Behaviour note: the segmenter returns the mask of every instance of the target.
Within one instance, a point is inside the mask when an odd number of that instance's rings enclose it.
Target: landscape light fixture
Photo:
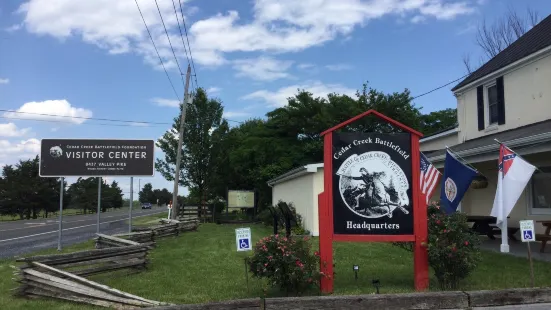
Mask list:
[[[353,270],[355,274],[355,278],[356,282],[358,280],[358,276],[359,266],[357,265],[353,265]]]
[[[375,287],[376,289],[376,294],[380,294],[379,290],[380,284],[380,280],[378,279],[374,279],[373,278],[372,283]]]

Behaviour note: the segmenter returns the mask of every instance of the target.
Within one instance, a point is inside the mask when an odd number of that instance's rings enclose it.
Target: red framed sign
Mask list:
[[[333,241],[394,242],[414,242],[414,279],[416,291],[425,290],[429,285],[427,248],[421,245],[427,241],[428,234],[427,219],[427,207],[420,189],[420,157],[419,140],[422,134],[374,110],[370,110],[321,133],[324,138],[324,192],[318,195],[318,212],[319,212],[321,271],[328,275],[333,275]],[[355,132],[338,134],[336,130],[371,114],[396,127],[400,128],[405,132],[388,134]],[[333,276],[322,278],[321,285],[322,292],[330,294],[333,290]]]

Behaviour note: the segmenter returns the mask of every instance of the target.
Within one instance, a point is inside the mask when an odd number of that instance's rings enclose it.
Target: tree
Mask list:
[[[4,166],[2,170],[2,177],[0,181],[0,214],[16,216],[17,215],[22,219],[38,218],[42,211],[46,216],[48,212],[54,212],[59,209],[60,187],[60,179],[54,178],[41,178],[38,173],[39,169],[39,159],[37,155],[34,159],[24,160],[20,160],[15,166],[9,165]],[[65,191],[64,196],[64,207],[68,206],[69,196]]]
[[[141,190],[138,195],[139,195],[139,201],[142,203],[154,203],[156,202],[156,198],[151,183],[146,183]]]
[[[209,99],[205,91],[200,87],[195,94],[193,102],[186,107],[186,122],[184,125],[184,139],[182,147],[182,153],[180,177],[179,184],[195,190],[202,198],[207,191],[209,185],[208,183],[212,176],[213,170],[212,162],[214,151],[212,133],[221,126],[221,122],[223,110],[221,102],[217,99]],[[175,172],[176,157],[178,145],[177,137],[179,133],[180,123],[180,116],[174,118],[173,128],[165,133],[157,142],[157,146],[162,149],[165,154],[165,158],[156,160],[155,167],[163,176],[167,181],[173,181]]]
[[[457,126],[457,109],[448,108],[443,110],[435,111],[428,114],[422,115],[421,120],[421,130],[424,135],[428,135]]]
[[[102,200],[102,204],[104,204],[104,202],[107,209],[112,208],[117,209],[122,207],[123,205],[123,196],[122,189],[121,189],[116,181],[113,181],[110,186],[106,184],[106,187],[104,191],[102,188]],[[104,200],[103,198],[104,196],[105,198]]]
[[[154,200],[155,200],[154,203],[158,203],[160,205],[165,205],[169,203],[172,199],[172,193],[167,190],[168,189],[164,188],[161,190],[157,189],[153,190]]]
[[[494,57],[514,42],[524,34],[531,28],[539,23],[542,20],[537,12],[527,7],[527,15],[522,17],[510,8],[505,15],[498,19],[492,25],[487,25],[485,18],[482,23],[478,26],[475,42],[485,55],[487,60]],[[470,55],[467,54],[463,56],[463,62],[469,74],[476,70],[471,64]],[[483,58],[480,63],[484,62]]]
[[[77,207],[82,209],[84,214],[97,212],[98,196],[98,178],[93,177],[85,178],[79,177],[75,183],[71,184],[68,190],[71,196],[71,203]],[[110,209],[117,208],[121,208],[123,205],[122,191],[115,180],[110,184],[112,185],[107,184],[103,178],[101,180],[101,195],[100,212],[106,212]]]

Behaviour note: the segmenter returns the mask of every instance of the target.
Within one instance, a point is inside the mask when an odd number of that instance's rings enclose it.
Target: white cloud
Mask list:
[[[7,78],[0,78],[0,84],[8,84],[10,80]]]
[[[18,129],[18,128],[15,124],[10,122],[11,123],[0,124],[0,137],[19,137],[25,135],[30,132],[31,128],[26,128]]]
[[[334,71],[338,71],[351,70],[352,68],[352,66],[347,64],[335,64],[331,65],[327,65],[326,68],[329,70]]]
[[[238,71],[237,76],[250,78],[251,79],[263,81],[270,81],[283,78],[287,78],[291,76],[286,72],[294,62],[290,61],[282,61],[268,57],[257,57],[259,58],[237,60],[233,62],[233,67]]]
[[[417,15],[412,18],[411,17],[411,22],[415,24],[424,22],[425,20],[426,22],[426,17],[422,15]]]
[[[155,98],[154,98],[150,100],[155,104],[159,106],[174,107],[179,107],[180,103],[178,100],[173,99]]]
[[[206,90],[207,94],[215,94],[220,92],[221,90],[221,88],[217,87],[210,87]]]
[[[246,117],[252,115],[248,112],[232,111],[226,111],[228,112],[224,112],[223,117],[226,118],[239,118]]]
[[[149,127],[149,124],[148,123],[140,122],[133,122],[129,123],[131,125],[129,126],[144,127]]]
[[[26,159],[33,158],[40,153],[40,140],[33,138],[26,140],[22,140],[18,142],[11,142],[8,140],[0,140],[0,157],[4,161],[6,159],[11,159],[12,162],[14,162],[18,159]]]
[[[241,99],[248,100],[260,100],[273,107],[281,107],[287,105],[287,98],[292,97],[298,92],[298,89],[302,90],[303,89],[317,96],[326,98],[328,94],[333,93],[343,94],[353,96],[356,94],[356,90],[344,86],[339,84],[324,84],[318,81],[313,82],[301,85],[294,85],[281,88],[274,92],[265,90],[260,90],[241,97]]]
[[[63,99],[64,100],[49,100],[38,102],[28,102],[23,105],[16,111],[20,113],[10,112],[5,112],[2,116],[9,118],[28,119],[57,120],[75,123],[76,124],[81,124],[87,120],[82,118],[88,118],[92,117],[92,112],[86,109],[73,107],[67,100]]]
[[[304,64],[299,64],[297,67],[300,69],[310,69],[315,67],[315,65],[314,64],[306,63],[302,63]]]
[[[298,51],[317,46],[341,36],[348,37],[356,27],[361,27],[371,20],[391,15],[396,16],[406,15],[430,17],[440,20],[446,20],[474,12],[471,2],[463,0],[351,0],[330,1],[310,0],[298,1],[294,0],[254,0],[252,10],[253,20],[243,21],[236,11],[228,11],[191,23],[189,29],[191,47],[196,63],[206,65],[220,65],[230,62],[224,57],[231,52],[287,52]],[[156,68],[160,68],[158,59],[144,26],[134,1],[97,0],[93,1],[53,0],[29,0],[17,10],[24,16],[23,23],[28,32],[43,35],[49,35],[63,40],[72,37],[79,37],[86,42],[107,50],[111,54],[134,52],[143,56],[146,62]],[[168,67],[175,68],[175,63],[154,1],[139,0],[140,7],[161,55]],[[182,44],[176,44],[181,40],[171,0],[159,0],[160,9],[171,36],[171,40],[181,61],[185,62],[185,56]],[[188,6],[188,0],[184,4],[184,12],[189,15],[195,13],[196,8]]]

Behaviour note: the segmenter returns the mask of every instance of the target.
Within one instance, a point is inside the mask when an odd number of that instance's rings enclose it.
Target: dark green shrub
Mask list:
[[[432,203],[428,208],[428,241],[426,245],[428,250],[429,264],[432,268],[438,281],[439,286],[441,290],[456,289],[461,280],[467,278],[478,265],[480,261],[480,240],[475,232],[468,226],[466,214],[459,212],[455,212],[449,215],[444,212],[437,203]],[[395,243],[393,244],[413,252],[413,243]]]

